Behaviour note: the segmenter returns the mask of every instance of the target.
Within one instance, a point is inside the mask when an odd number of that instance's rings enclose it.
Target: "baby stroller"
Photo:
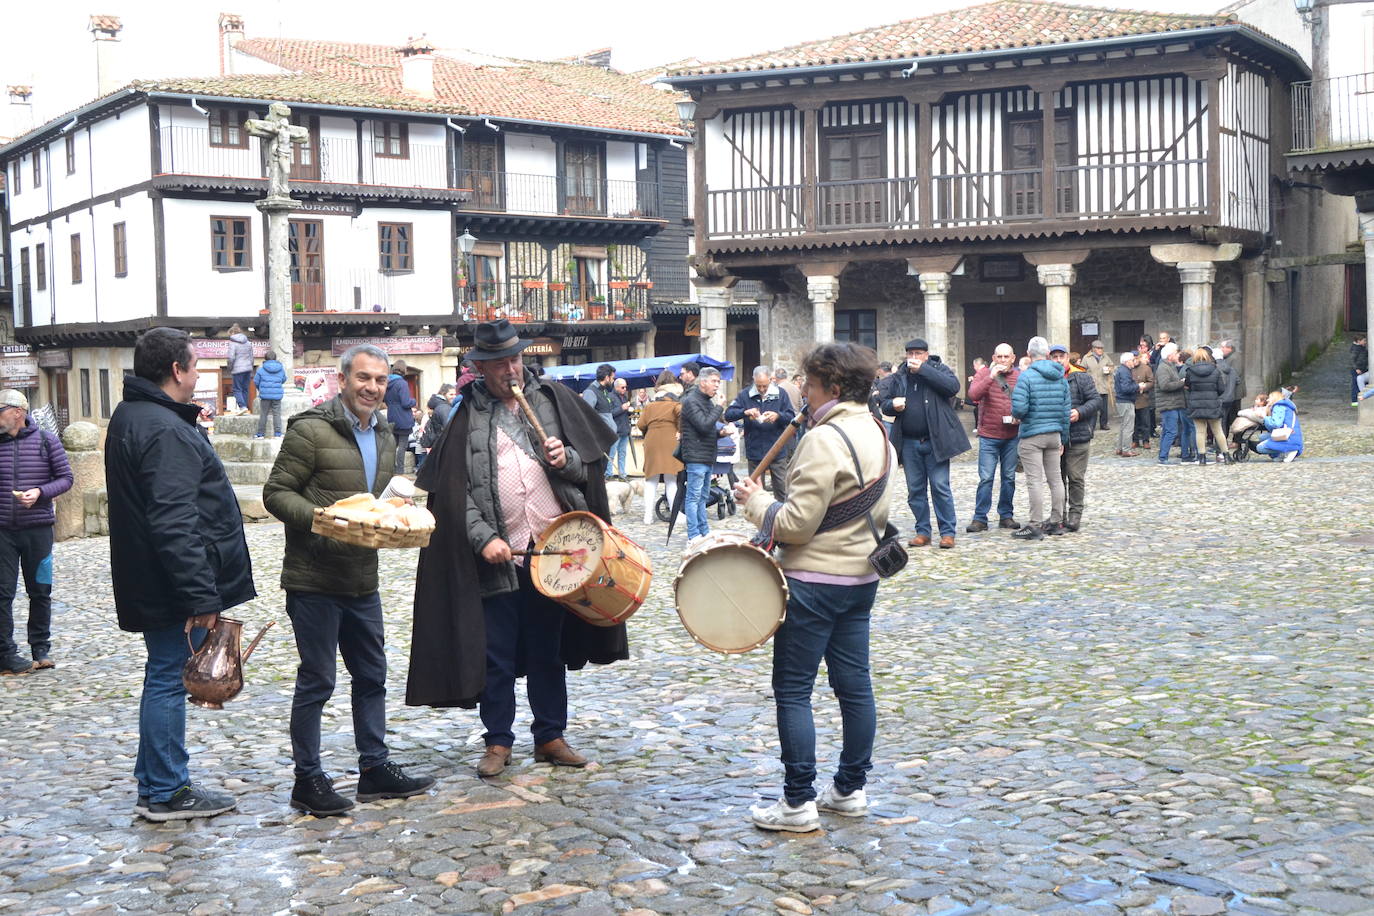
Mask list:
[[[1264,412],[1262,408],[1249,408],[1239,412],[1229,431],[1230,458],[1236,462],[1245,462],[1255,453],[1255,448],[1262,438],[1265,431],[1263,422]]]
[[[733,495],[731,478],[734,474],[727,474],[725,484],[722,484],[721,475],[713,475],[706,505],[708,510],[714,506],[719,520],[736,514],[737,505]],[[658,520],[666,522],[670,520],[671,508],[665,494],[659,497],[655,505],[655,514]],[[680,492],[685,492],[686,482],[686,471],[678,473],[678,487]]]

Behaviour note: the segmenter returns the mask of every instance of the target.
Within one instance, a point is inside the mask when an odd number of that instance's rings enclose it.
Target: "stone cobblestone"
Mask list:
[[[1314,456],[1292,464],[1161,468],[1106,457],[1091,463],[1084,532],[1024,545],[997,533],[962,535],[954,551],[915,549],[907,570],[881,587],[874,619],[873,664],[879,719],[869,818],[823,818],[823,830],[808,835],[767,835],[746,823],[748,805],[781,790],[766,650],[725,658],[697,647],[677,620],[670,594],[683,539],[641,525],[637,505],[621,527],[650,549],[657,568],[647,605],[631,620],[631,661],[570,674],[570,742],[596,761],[583,772],[534,765],[522,709],[512,769],[487,783],[472,774],[483,731],[474,712],[403,707],[415,551],[383,551],[383,592],[391,669],[390,742],[395,760],[441,780],[432,796],[360,805],[345,818],[314,819],[288,809],[292,765],[286,731],[296,657],[278,588],[282,528],[266,523],[247,529],[261,597],[236,611],[250,626],[280,621],[250,663],[246,691],[222,712],[188,708],[193,774],[238,796],[239,811],[207,821],[150,826],[131,815],[141,644],[115,628],[104,539],[64,542],[56,550],[55,670],[0,680],[0,911],[19,913],[557,913],[1198,914],[1374,913],[1374,712],[1370,697],[1371,590],[1374,584],[1370,450],[1350,431],[1348,448],[1326,450],[1350,417],[1314,409],[1307,438]],[[347,795],[357,782],[345,675],[325,715],[324,763]],[[839,715],[822,678],[815,697],[822,774],[835,764]],[[952,471],[961,522],[969,513],[977,471],[965,460]],[[744,531],[739,517],[712,525]]]

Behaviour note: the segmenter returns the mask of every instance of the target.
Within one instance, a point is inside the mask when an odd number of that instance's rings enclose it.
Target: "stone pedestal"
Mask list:
[[[1183,288],[1183,316],[1182,345],[1189,348],[1209,343],[1211,324],[1212,294],[1216,271],[1214,264],[1210,262],[1179,262],[1177,266]]]
[[[71,490],[54,501],[56,515],[55,538],[59,541],[77,537],[104,535],[108,533],[108,519],[102,514],[106,479],[103,453],[99,449],[100,430],[96,425],[88,422],[79,422],[69,425],[62,435],[62,442],[74,475],[74,482]],[[87,513],[88,501],[93,511]]]
[[[728,283],[697,281],[697,292],[701,323],[701,354],[720,361],[729,361],[726,330],[728,309],[733,299],[733,279]]]
[[[947,300],[951,285],[950,275],[945,272],[926,272],[918,275],[918,281],[923,297],[925,322],[924,337],[929,347],[929,354],[939,356],[943,360],[948,359],[948,329]]]
[[[1374,332],[1374,213],[1360,213],[1359,218],[1359,226],[1364,248],[1366,299],[1366,329]]]
[[[1242,313],[1243,337],[1240,358],[1243,369],[1243,390],[1248,400],[1264,389],[1263,354],[1262,350],[1264,310],[1266,261],[1262,256],[1243,261]],[[1249,403],[1243,403],[1241,407],[1248,407]]]
[[[819,275],[807,277],[807,293],[812,305],[812,319],[814,342],[818,344],[834,342],[834,306],[839,294],[840,280],[839,275]]]
[[[1059,344],[1070,347],[1071,288],[1076,281],[1076,272],[1072,263],[1038,265],[1036,269],[1039,282],[1046,290],[1046,337],[1051,345]]]

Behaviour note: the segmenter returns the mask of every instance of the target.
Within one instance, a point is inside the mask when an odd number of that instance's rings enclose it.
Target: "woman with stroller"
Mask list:
[[[1264,419],[1265,433],[1254,449],[1258,452],[1268,455],[1271,460],[1293,461],[1303,452],[1303,438],[1295,405],[1286,391],[1276,391],[1269,394],[1268,413]]]
[[[1184,371],[1185,397],[1185,409],[1194,426],[1197,448],[1198,463],[1204,466],[1207,462],[1207,437],[1209,430],[1213,437],[1219,463],[1231,463],[1225,448],[1226,438],[1221,421],[1225,408],[1221,398],[1225,383],[1223,374],[1213,358],[1210,348],[1200,345],[1192,353],[1192,359]]]
[[[668,506],[672,506],[676,495],[678,474],[685,468],[673,455],[677,446],[681,407],[682,386],[669,370],[665,370],[657,377],[653,395],[640,414],[636,425],[643,432],[644,450],[644,521],[646,525],[653,523],[659,483],[663,483]]]

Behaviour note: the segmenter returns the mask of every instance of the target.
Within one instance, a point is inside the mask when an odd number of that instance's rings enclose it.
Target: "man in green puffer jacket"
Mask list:
[[[433,778],[408,777],[390,758],[385,741],[385,697],[386,663],[376,552],[311,533],[314,510],[363,491],[379,496],[391,479],[396,444],[390,426],[379,413],[390,372],[386,354],[376,347],[360,344],[341,357],[340,395],[292,418],[263,494],[265,507],[286,525],[286,548],[281,579],[301,661],[298,669],[290,727],[296,779],[290,803],[293,808],[318,816],[341,814],[354,805],[336,792],[319,759],[322,708],[333,693],[339,650],[352,677],[352,707],[359,761],[358,799],[363,801],[419,795],[435,783]]]
[[[1062,535],[1066,496],[1060,466],[1060,459],[1069,441],[1070,411],[1069,391],[1062,366],[1049,358],[1049,345],[1045,338],[1037,336],[1030,339],[1026,351],[1033,361],[1020,375],[1012,394],[1012,415],[1021,421],[1018,451],[1024,467],[1029,497],[1029,524],[1011,534],[1020,540],[1040,540],[1044,534]],[[1047,483],[1050,491],[1051,505],[1048,521],[1044,516],[1044,494]]]

